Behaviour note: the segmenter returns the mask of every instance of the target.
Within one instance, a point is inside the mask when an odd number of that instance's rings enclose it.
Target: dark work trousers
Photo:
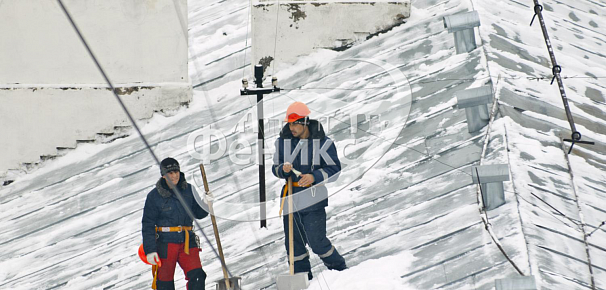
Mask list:
[[[157,279],[157,290],[170,289],[174,289],[174,274],[177,262],[182,269],[185,275],[187,282],[186,286],[188,290],[204,290],[205,285],[204,284],[206,275],[202,268],[199,255],[200,249],[196,247],[189,248],[189,255],[184,252],[184,243],[169,243],[167,244],[159,245],[158,250],[162,265],[158,270]]]
[[[324,208],[307,212],[294,212],[293,217],[294,233],[293,231],[294,241],[294,269],[295,273],[308,272],[309,279],[312,280],[311,267],[309,259],[309,254],[306,248],[306,243],[310,246],[313,252],[321,258],[327,268],[333,270],[342,270],[346,269],[345,260],[334,247],[326,236],[326,213]],[[283,217],[285,237],[286,235],[285,243],[287,254],[289,254],[289,240],[288,236],[289,230],[288,225],[288,214]]]

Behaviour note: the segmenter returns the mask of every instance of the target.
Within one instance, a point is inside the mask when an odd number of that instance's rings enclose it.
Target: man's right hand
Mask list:
[[[160,259],[157,253],[158,252],[152,252],[154,253],[147,254],[146,258],[147,258],[148,263],[152,264],[153,265],[157,265],[160,261]]]
[[[283,166],[283,170],[285,173],[289,173],[292,169],[292,164],[287,162],[288,163],[284,163]]]

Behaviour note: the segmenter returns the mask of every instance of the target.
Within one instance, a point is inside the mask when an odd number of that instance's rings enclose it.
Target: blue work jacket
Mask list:
[[[301,174],[313,174],[314,180],[312,187],[293,187],[293,193],[294,211],[306,212],[323,208],[328,205],[328,191],[325,184],[336,180],[341,170],[341,166],[335,145],[331,139],[327,137],[321,124],[316,120],[309,120],[310,123],[308,127],[310,134],[309,138],[305,139],[301,139],[293,137],[288,124],[281,130],[280,136],[276,141],[275,145],[276,151],[274,154],[272,170],[273,174],[277,177],[285,180],[285,187],[288,177],[292,177],[293,182],[297,182],[300,178],[292,172],[286,173],[283,170],[283,163],[290,162],[293,166],[293,168],[301,172]],[[288,213],[287,206],[284,206],[284,214]],[[280,192],[281,196],[284,191],[284,186]]]

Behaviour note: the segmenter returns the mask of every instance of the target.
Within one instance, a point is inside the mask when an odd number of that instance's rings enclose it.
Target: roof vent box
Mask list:
[[[492,86],[488,85],[482,87],[460,91],[455,93],[457,100],[457,107],[465,109],[469,134],[478,131],[489,123],[489,118],[488,106],[492,101]]]
[[[490,165],[472,166],[472,182],[475,184],[480,183],[482,191],[482,197],[486,210],[491,210],[505,204],[503,181],[509,181],[509,166],[506,164],[496,164]]]
[[[456,53],[459,54],[469,52],[473,50],[477,47],[473,27],[480,27],[480,19],[477,11],[472,11],[443,17],[444,26],[450,33],[454,33]]]

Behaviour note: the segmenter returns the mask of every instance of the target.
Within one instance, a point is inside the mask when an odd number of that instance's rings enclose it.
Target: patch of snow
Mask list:
[[[335,289],[360,290],[378,289],[385,290],[412,290],[416,289],[406,283],[400,276],[408,271],[415,259],[410,252],[403,251],[395,255],[387,256],[376,259],[367,260],[355,266],[340,272],[332,270],[325,270],[318,274],[316,273],[314,278],[310,283],[309,290]]]

